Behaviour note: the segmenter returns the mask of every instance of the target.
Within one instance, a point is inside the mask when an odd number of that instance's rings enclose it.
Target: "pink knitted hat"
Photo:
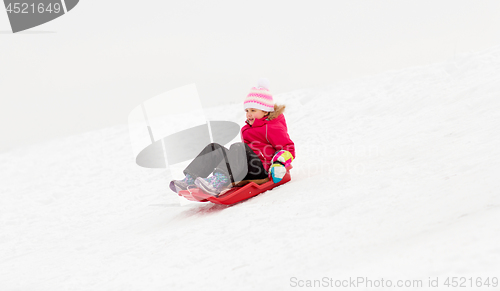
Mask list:
[[[269,90],[269,79],[259,79],[257,87],[252,87],[249,94],[246,97],[244,101],[244,109],[253,108],[268,112],[274,112],[274,103],[272,95]]]

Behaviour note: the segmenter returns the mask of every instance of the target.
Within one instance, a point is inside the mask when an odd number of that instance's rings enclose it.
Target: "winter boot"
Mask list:
[[[171,190],[177,193],[182,190],[188,190],[186,189],[190,186],[194,186],[195,185],[194,183],[195,179],[190,174],[186,174],[185,178],[181,180],[174,180],[170,182],[170,186],[169,184]]]
[[[229,177],[221,173],[217,172],[216,171],[213,175],[207,178],[203,178],[199,177],[195,180],[195,184],[201,189],[205,192],[213,196],[217,197],[224,188],[230,184],[230,182]]]

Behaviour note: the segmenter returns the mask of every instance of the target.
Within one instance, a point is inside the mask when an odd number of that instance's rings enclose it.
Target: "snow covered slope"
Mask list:
[[[209,204],[179,203],[178,197],[168,189],[168,178],[164,171],[140,168],[134,164],[126,126],[113,127],[14,150],[0,156],[0,290],[257,290],[275,290],[294,289],[294,282],[327,278],[338,280],[360,277],[390,280],[423,280],[425,287],[429,278],[439,278],[441,284],[448,276],[500,276],[500,200],[499,193],[500,155],[498,122],[500,118],[500,46],[480,53],[459,56],[455,61],[391,72],[336,84],[326,88],[306,89],[279,95],[276,99],[288,105],[286,114],[291,138],[296,142],[297,154],[290,183],[242,203],[229,207]],[[244,116],[240,104],[217,108],[223,118],[243,124]]]

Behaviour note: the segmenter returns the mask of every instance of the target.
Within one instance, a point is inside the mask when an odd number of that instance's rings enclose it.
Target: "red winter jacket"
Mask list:
[[[285,118],[282,113],[284,110],[284,106],[282,107],[275,106],[275,112],[272,112],[267,118],[255,119],[253,125],[251,125],[246,121],[247,124],[241,129],[241,134],[242,142],[248,144],[259,157],[267,173],[271,165],[271,160],[275,152],[283,149],[289,151],[295,159],[295,147],[293,142],[290,138],[287,131],[287,126]]]

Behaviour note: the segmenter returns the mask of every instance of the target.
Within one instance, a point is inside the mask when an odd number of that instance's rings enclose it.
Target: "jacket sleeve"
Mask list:
[[[294,143],[290,138],[285,127],[281,126],[268,126],[266,134],[266,137],[270,144],[274,147],[276,151],[283,150],[289,151],[292,155],[295,160],[295,147]]]

